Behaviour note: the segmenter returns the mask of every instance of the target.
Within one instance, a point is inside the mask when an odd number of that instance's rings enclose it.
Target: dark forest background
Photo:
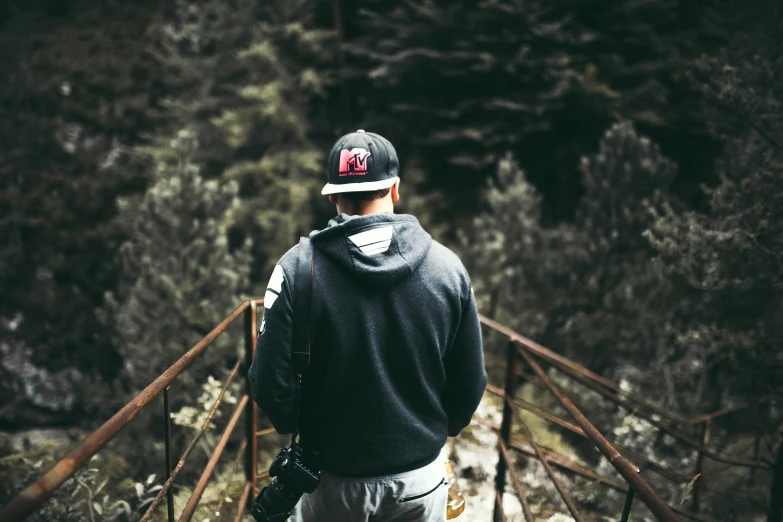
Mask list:
[[[35,458],[10,442],[14,434],[44,428],[89,430],[110,416],[212,328],[245,297],[260,296],[276,260],[304,233],[323,226],[334,211],[320,194],[330,144],[342,134],[361,128],[387,136],[400,154],[402,183],[400,212],[414,213],[435,237],[458,252],[471,273],[481,312],[685,417],[760,398],[783,387],[783,2],[712,0],[403,0],[199,0],[6,0],[0,4],[0,418],[6,479],[3,503],[41,469]],[[199,425],[198,409],[186,409],[213,396],[201,383],[208,374],[222,380],[241,350],[241,331],[223,337],[181,382],[174,404],[182,427]],[[713,429],[726,448],[760,432],[762,456],[772,463],[780,445],[780,397]],[[742,499],[716,494],[703,510],[720,520],[749,520],[768,509],[770,521],[783,518],[783,498],[774,500],[769,479]],[[161,443],[149,416],[134,422],[137,445],[113,448],[114,467],[141,480],[150,452]]]

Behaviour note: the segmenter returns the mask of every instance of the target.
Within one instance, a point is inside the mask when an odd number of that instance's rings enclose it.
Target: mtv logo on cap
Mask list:
[[[392,144],[385,138],[377,134],[361,130],[343,135],[335,142],[330,151],[327,164],[327,178],[328,182],[320,192],[324,195],[328,195],[352,192],[362,192],[383,190],[392,187],[399,179],[399,163],[396,152]]]
[[[363,148],[354,148],[350,149],[344,149],[340,151],[338,175],[341,177],[345,176],[366,175],[367,173],[367,159],[371,154],[371,152]]]

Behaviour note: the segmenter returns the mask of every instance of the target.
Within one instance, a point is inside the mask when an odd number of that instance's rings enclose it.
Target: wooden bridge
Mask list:
[[[770,469],[769,464],[758,459],[758,437],[753,459],[722,455],[709,449],[712,421],[774,398],[777,393],[763,397],[751,404],[740,404],[717,412],[688,419],[676,415],[497,323],[483,316],[481,323],[492,333],[507,339],[504,388],[487,385],[487,393],[503,398],[502,422],[498,426],[476,417],[474,422],[490,427],[498,433],[498,459],[495,480],[495,505],[493,518],[495,522],[507,520],[502,503],[508,477],[527,522],[534,520],[522,482],[514,471],[511,452],[538,459],[574,520],[582,522],[584,518],[554,470],[586,478],[606,488],[625,494],[620,520],[627,521],[636,498],[659,520],[668,522],[685,519],[707,522],[713,520],[702,513],[702,498],[709,482],[709,461],[721,463],[720,471],[730,468],[745,470],[752,482],[756,470]],[[140,521],[147,522],[166,499],[167,521],[174,522],[173,485],[192,451],[210,426],[229,386],[238,373],[244,377],[254,356],[260,298],[243,302],[215,328],[68,455],[0,510],[0,522],[23,520],[41,508],[50,496],[124,429],[135,416],[161,394],[164,422],[164,465],[167,479]],[[197,358],[241,315],[244,319],[245,358],[236,362],[203,424],[173,467],[171,451],[171,419],[169,398],[174,381]],[[544,365],[597,394],[613,408],[621,408],[649,423],[663,436],[670,436],[684,450],[695,456],[696,467],[688,472],[676,471],[608,440],[585,415],[600,416],[602,412],[592,411],[557,385]],[[258,410],[250,396],[249,383],[244,394],[238,402],[178,521],[190,522],[214,471],[238,425],[243,424],[245,435],[234,464],[244,461],[244,489],[238,500],[237,521],[248,513],[247,509],[269,474],[258,472],[258,443],[275,430],[258,428]],[[524,410],[559,428],[589,440],[612,465],[620,477],[608,477],[538,444],[519,413]],[[569,421],[544,408],[516,396],[521,382],[527,382],[551,394],[574,421]],[[654,476],[660,481],[692,488],[689,508],[667,503],[645,478]],[[474,521],[467,510],[462,519]],[[512,435],[515,424],[520,435]]]

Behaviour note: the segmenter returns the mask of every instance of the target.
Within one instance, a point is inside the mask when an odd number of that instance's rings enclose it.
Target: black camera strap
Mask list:
[[[310,334],[312,287],[314,272],[315,250],[309,238],[301,236],[299,244],[299,251],[297,269],[294,284],[294,294],[292,332],[292,365],[296,378],[294,430],[292,436],[292,443],[296,441],[299,430],[299,411],[302,379],[302,375],[309,364],[310,358]]]

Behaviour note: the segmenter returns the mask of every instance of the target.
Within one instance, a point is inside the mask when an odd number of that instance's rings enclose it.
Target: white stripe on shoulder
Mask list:
[[[268,290],[265,292],[264,299],[264,308],[269,309],[271,309],[274,303],[277,299],[278,298],[278,294],[276,294]]]
[[[387,251],[390,245],[393,234],[393,225],[379,227],[363,232],[349,236],[348,239],[361,249],[362,252],[367,255],[373,255]]]
[[[268,288],[273,290],[279,294],[282,289],[282,284],[284,280],[284,275],[283,271],[282,266],[278,264],[275,267],[268,284]]]
[[[267,287],[264,297],[264,308],[271,309],[279,294],[282,293],[282,285],[284,281],[284,273],[281,265],[277,264],[275,267]]]

